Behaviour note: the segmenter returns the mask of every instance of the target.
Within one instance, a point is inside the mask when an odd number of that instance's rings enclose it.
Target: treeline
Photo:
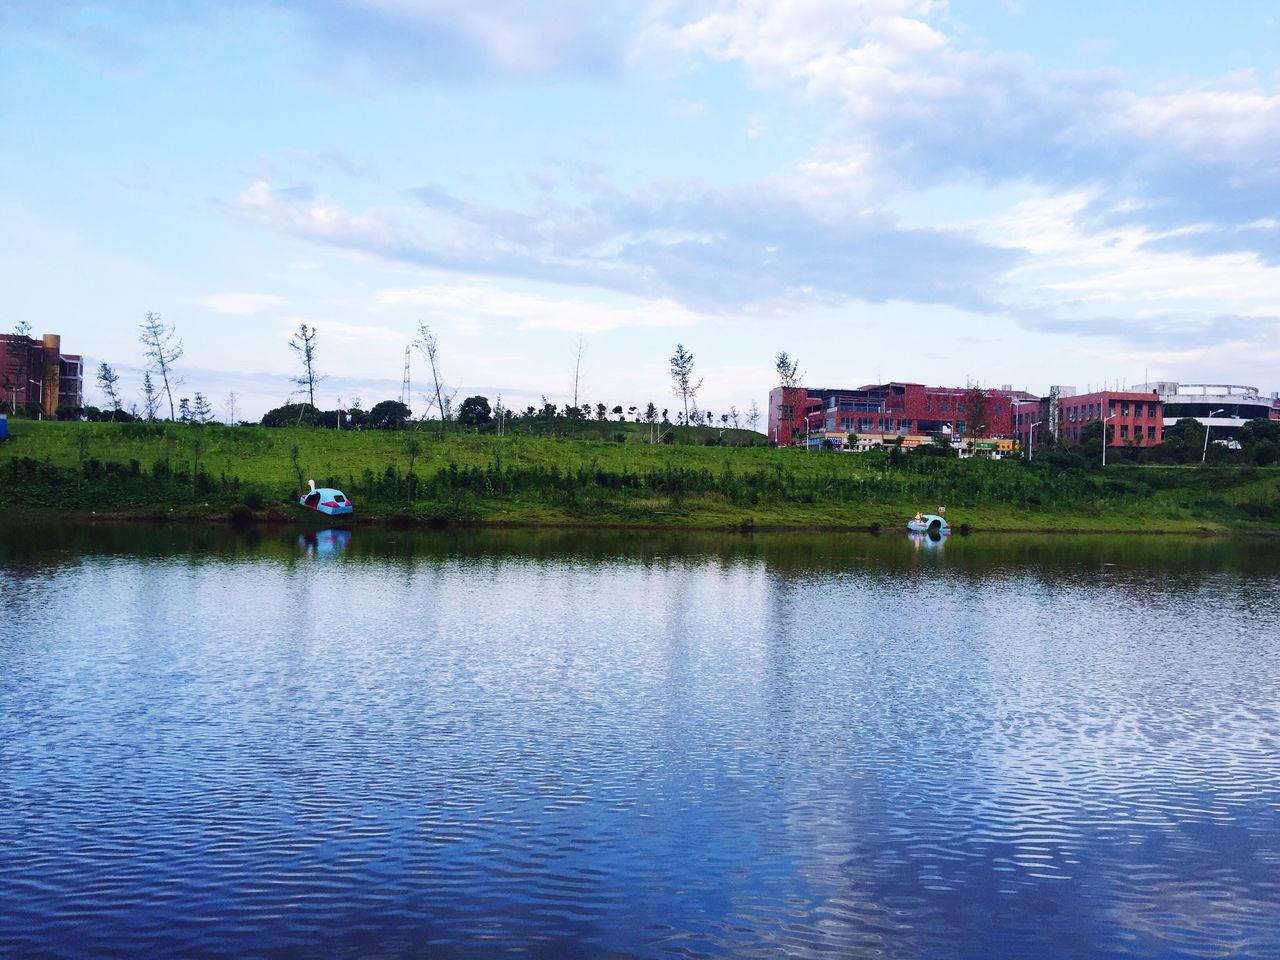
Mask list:
[[[1107,446],[1107,461],[1146,464],[1180,465],[1200,463],[1269,466],[1280,462],[1280,421],[1259,419],[1243,422],[1232,441],[1223,443],[1213,437],[1213,430],[1194,418],[1183,418],[1164,430],[1162,443],[1143,448],[1134,443]],[[1035,456],[1060,466],[1083,467],[1100,464],[1102,451],[1102,422],[1094,421],[1082,427],[1080,443],[1073,445],[1047,445],[1037,448]],[[1108,437],[1114,442],[1115,426],[1107,425]]]
[[[639,440],[656,444],[695,441],[716,445],[723,440],[727,445],[764,444],[766,438],[756,433],[760,416],[754,405],[745,415],[734,407],[718,415],[708,410],[691,409],[686,420],[684,411],[661,410],[654,404],[625,406],[604,404],[558,406],[544,399],[540,406],[528,405],[522,411],[491,404],[486,396],[467,397],[449,420],[415,420],[411,409],[399,400],[384,400],[366,411],[355,405],[341,410],[322,410],[305,403],[286,404],[266,412],[260,425],[274,428],[300,426],[336,429],[423,430],[439,433],[464,432],[480,434],[546,436],[576,439]]]

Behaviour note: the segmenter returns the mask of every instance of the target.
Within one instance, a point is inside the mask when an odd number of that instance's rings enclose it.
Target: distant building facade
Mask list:
[[[1126,391],[1097,391],[1089,393],[1059,396],[1059,437],[1072,445],[1079,444],[1083,427],[1094,421],[1102,421],[1106,424],[1109,446],[1118,447],[1130,446],[1139,447],[1155,446],[1163,441],[1164,416],[1162,403],[1156,394],[1139,390]]]
[[[773,388],[769,398],[769,439],[779,446],[790,446],[800,434],[819,441],[824,437],[833,441],[852,433],[857,437],[903,438],[903,445],[916,445],[918,437],[957,440],[977,434],[989,438],[1012,438],[1014,434],[1014,411],[1017,403],[1038,402],[1037,396],[1005,386],[1000,389],[983,389],[984,404],[983,423],[972,423],[973,411],[967,409],[971,387],[932,387],[917,383],[893,382],[852,388]]]
[[[79,355],[62,354],[59,334],[45,334],[39,339],[11,334],[0,334],[0,390],[6,403],[19,408],[29,403],[38,403],[45,417],[54,417],[60,405],[82,407],[84,396],[83,358]]]
[[[1274,394],[1270,397],[1263,396],[1257,387],[1233,384],[1197,384],[1166,381],[1158,381],[1140,385],[1134,389],[1149,391],[1159,397],[1163,405],[1165,426],[1171,426],[1180,419],[1193,418],[1210,427],[1217,438],[1233,439],[1244,422],[1255,419],[1280,419],[1280,402]]]

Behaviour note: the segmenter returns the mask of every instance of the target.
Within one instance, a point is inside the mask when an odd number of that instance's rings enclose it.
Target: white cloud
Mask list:
[[[271,294],[232,292],[208,295],[200,299],[200,304],[206,308],[220,314],[240,316],[248,316],[257,314],[269,309],[286,305],[287,301],[283,298]]]

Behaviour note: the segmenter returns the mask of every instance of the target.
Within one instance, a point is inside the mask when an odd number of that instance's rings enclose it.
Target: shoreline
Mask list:
[[[5,515],[0,526],[36,526],[49,524],[135,526],[207,526],[242,530],[265,529],[353,529],[363,526],[400,531],[487,530],[586,530],[700,534],[713,533],[747,536],[755,534],[860,534],[875,535],[908,534],[905,525],[867,524],[758,524],[750,521],[737,524],[651,524],[614,521],[457,520],[441,517],[422,517],[405,514],[365,514],[356,519],[336,519],[328,524],[321,518],[305,515],[273,514],[269,511],[249,517],[238,517],[226,512],[180,511],[89,511],[30,510]],[[1091,526],[1011,526],[958,523],[951,537],[978,535],[1063,535],[1178,536],[1198,538],[1280,538],[1280,530],[1227,528],[1204,526],[1185,528],[1150,527],[1146,528]]]

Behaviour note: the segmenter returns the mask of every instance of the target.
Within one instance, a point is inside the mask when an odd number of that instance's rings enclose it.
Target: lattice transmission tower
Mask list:
[[[410,365],[411,351],[410,346],[406,346],[404,357],[404,364],[402,386],[401,401],[404,405],[408,406],[410,402],[411,390]]]

